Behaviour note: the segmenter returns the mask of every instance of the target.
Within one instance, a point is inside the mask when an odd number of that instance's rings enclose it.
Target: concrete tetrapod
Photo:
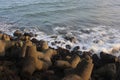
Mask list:
[[[15,42],[11,41],[8,41],[0,40],[0,56],[5,56],[5,51],[9,48],[15,45]]]
[[[82,60],[77,66],[75,69],[71,69],[65,70],[66,77],[65,78],[67,77],[68,79],[68,75],[70,78],[70,75],[76,75],[80,77],[81,79],[82,80],[89,80],[90,79],[93,67],[92,59],[91,59],[89,55],[88,55],[83,59]],[[64,80],[64,79],[63,78],[63,80]],[[79,80],[80,80],[80,79],[79,78]]]
[[[24,59],[22,70],[23,72],[29,75],[32,75],[35,70],[45,70],[49,67],[47,63],[41,60],[39,60],[39,56],[43,56],[44,55],[36,50],[36,45],[31,45],[33,46],[28,46],[26,50],[26,53]]]

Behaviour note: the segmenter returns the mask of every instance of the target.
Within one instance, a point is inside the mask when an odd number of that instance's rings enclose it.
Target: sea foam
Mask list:
[[[32,37],[37,39],[40,40],[44,40],[48,41],[49,46],[56,49],[59,47],[65,48],[66,50],[66,45],[72,46],[70,47],[72,48],[68,50],[72,51],[72,49],[76,46],[80,46],[80,51],[92,51],[94,55],[95,54],[98,54],[98,56],[101,51],[105,52],[109,54],[114,54],[112,55],[119,56],[120,54],[120,33],[119,35],[120,30],[118,28],[117,30],[112,28],[109,26],[99,26],[91,28],[88,29],[88,28],[83,29],[79,30],[68,30],[67,32],[66,27],[60,27],[58,26],[54,28],[55,34],[49,35],[42,31],[40,31],[33,27],[28,29],[25,28],[23,31],[24,32],[34,32],[32,33],[39,35],[36,37]],[[10,35],[13,36],[14,31],[17,29],[19,29],[16,25],[12,24],[11,24],[0,22],[0,31],[1,31]],[[75,42],[71,42],[71,41],[65,39],[65,37],[72,37],[76,38],[76,41]],[[54,41],[61,43],[56,43],[54,46],[52,43],[56,42]],[[61,32],[62,32],[63,30],[63,33],[58,33]],[[57,37],[52,37],[52,36],[56,36]]]

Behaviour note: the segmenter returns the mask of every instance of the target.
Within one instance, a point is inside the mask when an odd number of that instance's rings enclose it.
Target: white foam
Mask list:
[[[12,35],[12,34],[14,30],[12,30],[11,32],[10,27],[14,26],[12,24],[8,24],[1,22],[0,23],[0,31],[4,31],[2,32],[7,33],[11,35]]]
[[[70,45],[72,48],[71,47],[70,51],[76,46],[80,46],[80,50],[85,51],[89,51],[91,50],[99,56],[98,52],[99,54],[101,51],[111,54],[118,56],[120,55],[120,33],[119,35],[120,29],[112,29],[111,27],[107,26],[99,26],[97,27],[96,27],[88,29],[83,29],[84,32],[83,32],[79,30],[78,30],[74,31],[76,30],[64,31],[67,33],[62,34],[58,34],[48,35],[45,33],[44,32],[29,28],[31,29],[23,31],[26,32],[24,31],[31,32],[32,32],[39,35],[36,37],[35,38],[39,40],[44,40],[48,41],[49,46],[53,48],[57,49],[57,47],[61,47],[66,49],[66,45]],[[15,26],[11,24],[0,23],[0,30],[11,35],[12,35],[15,30],[15,29],[11,27]],[[68,40],[64,39],[64,37],[62,36],[76,37],[77,40],[76,43],[73,43]],[[66,30],[66,28],[64,27],[58,27],[54,28],[54,31]],[[51,43],[55,41],[60,41],[61,43],[53,45]],[[54,38],[53,38],[50,36],[58,36]],[[85,32],[86,31],[88,32]]]

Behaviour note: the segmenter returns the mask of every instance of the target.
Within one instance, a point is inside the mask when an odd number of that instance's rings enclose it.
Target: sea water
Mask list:
[[[50,46],[56,48],[56,46],[60,46],[64,48],[66,44],[68,44],[72,46],[73,47],[77,45],[81,47],[80,50],[92,50],[95,52],[93,53],[98,53],[101,51],[114,54],[119,57],[120,41],[120,0],[0,0],[0,30],[11,35],[17,29],[28,32],[33,32],[37,34],[38,34],[37,39],[43,39],[48,41]],[[63,36],[65,36],[68,35],[73,36],[77,38],[77,42],[76,43],[72,43],[64,39]],[[56,40],[61,41],[66,43],[65,45],[60,44],[55,46],[50,45],[52,44],[50,43]],[[58,36],[56,39],[50,37],[51,35]],[[85,49],[81,48],[85,46]]]

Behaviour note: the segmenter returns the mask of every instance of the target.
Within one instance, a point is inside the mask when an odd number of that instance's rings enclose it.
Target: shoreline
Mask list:
[[[91,51],[95,53],[93,54],[98,54],[99,57],[99,53],[103,51],[104,52],[110,54],[111,54],[118,57],[120,52],[120,44],[119,29],[114,29],[109,26],[100,25],[96,27],[90,28],[85,28],[85,29],[83,28],[79,30],[76,31],[72,30],[66,30],[66,29],[63,25],[62,29],[60,26],[57,26],[53,29],[54,33],[55,34],[48,34],[45,32],[41,30],[37,30],[39,29],[35,27],[34,28],[28,27],[27,28],[23,27],[22,28],[17,27],[18,25],[6,23],[5,22],[1,23],[0,22],[0,27],[1,27],[0,31],[13,37],[14,36],[13,34],[16,30],[20,30],[23,33],[32,33],[32,32],[38,36],[32,37],[35,38],[38,40],[44,40],[48,42],[49,46],[56,49],[58,47],[56,46],[66,49],[66,45],[70,45],[72,49],[67,49],[71,51],[72,51],[72,50],[75,46],[79,46],[80,47],[80,51]],[[68,39],[66,38],[75,38],[73,39],[76,41],[72,42]],[[56,43],[58,44],[52,45],[52,43],[55,43],[55,41],[61,42],[60,44]]]
[[[118,80],[119,78],[119,68],[120,62],[119,57],[117,57],[107,53],[101,51],[99,54],[99,56],[96,54],[92,54],[95,52],[93,51],[80,51],[81,47],[79,46],[72,47],[71,45],[65,45],[65,48],[58,46],[56,47],[58,48],[52,47],[50,47],[47,41],[43,40],[39,40],[34,37],[37,37],[37,34],[25,32],[24,34],[21,30],[17,30],[12,34],[15,36],[11,36],[7,34],[1,33],[0,34],[0,79],[17,80],[32,80],[30,79],[39,80],[83,80],[87,80],[91,78],[91,80],[97,80],[101,78],[103,78],[103,80],[113,79],[114,80]],[[76,37],[66,36],[64,38],[65,40],[70,42],[70,44],[72,43],[76,43],[77,41]],[[65,42],[63,43],[60,41],[56,41],[56,40],[53,42],[51,42],[51,46],[65,44]],[[57,38],[57,36],[51,36],[52,39]],[[112,52],[116,52],[118,50],[116,50]],[[105,73],[110,73],[108,74],[103,74]]]

